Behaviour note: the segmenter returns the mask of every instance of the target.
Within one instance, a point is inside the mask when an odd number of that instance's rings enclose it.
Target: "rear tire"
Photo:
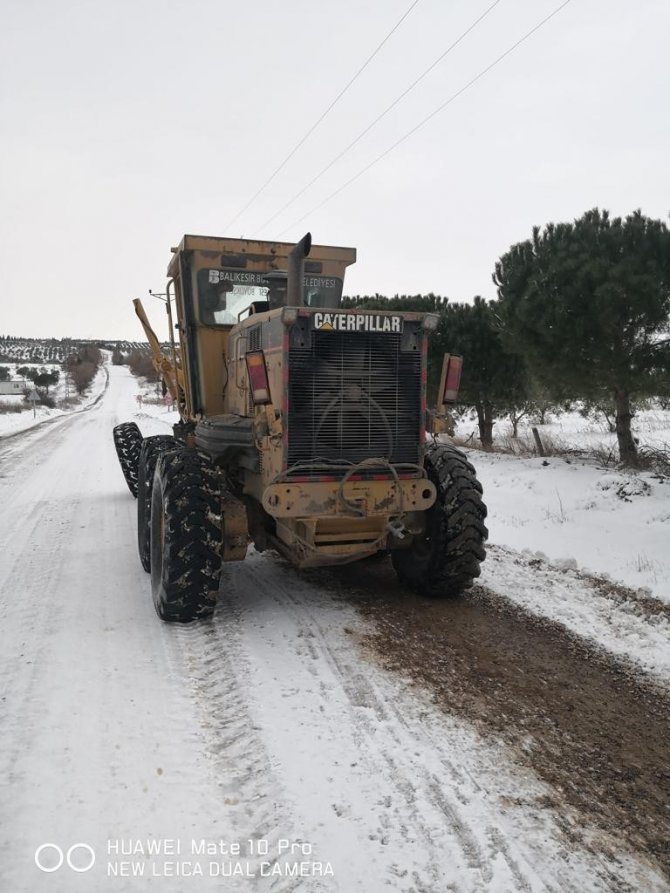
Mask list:
[[[482,486],[477,480],[475,470],[462,452],[449,445],[438,444],[428,448],[425,458],[425,467],[429,478],[437,488],[436,501],[428,513],[426,533],[407,548],[392,551],[392,561],[400,581],[423,594],[433,597],[454,597],[471,587],[475,578],[480,575],[480,565],[485,557],[485,543],[488,533],[484,521],[488,512],[482,498]]]
[[[159,455],[153,480],[151,516],[151,580],[153,601],[158,614],[164,621],[185,623],[210,616],[215,608],[221,570],[222,536],[221,498],[219,480],[211,462],[194,451],[181,447],[176,450]]]
[[[138,464],[137,521],[137,531],[138,549],[140,560],[145,571],[150,572],[151,564],[150,524],[151,512],[153,478],[157,460],[160,453],[175,449],[176,443],[174,437],[165,435],[158,435],[145,438],[142,444]]]
[[[137,497],[138,469],[139,457],[143,439],[139,428],[135,422],[119,424],[113,430],[114,443],[123,474],[132,496]]]

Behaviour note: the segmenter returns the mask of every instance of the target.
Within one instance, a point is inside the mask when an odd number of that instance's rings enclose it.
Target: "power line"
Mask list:
[[[426,117],[336,190],[305,214],[280,233],[279,238],[334,198],[415,133],[489,72],[571,2],[571,0],[565,0],[561,4],[479,73]]]
[[[419,2],[421,0],[413,0],[410,6],[390,31],[330,104],[289,153],[280,164],[246,204],[232,219],[226,227],[226,232],[238,218],[251,206],[311,135],[349,89]]]
[[[437,57],[427,69],[420,75],[350,143],[337,155],[298,192],[273,215],[264,222],[256,231],[257,232],[263,229],[272,222],[298,199],[345,155],[380,121],[428,75],[436,66],[460,44],[463,40],[493,9],[502,0],[496,0],[443,52]]]

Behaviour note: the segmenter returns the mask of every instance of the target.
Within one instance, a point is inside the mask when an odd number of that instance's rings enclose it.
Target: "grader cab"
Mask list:
[[[400,580],[427,595],[456,595],[473,583],[484,555],[486,509],[473,467],[458,449],[427,436],[426,385],[427,339],[439,320],[434,314],[340,308],[345,268],[356,261],[355,249],[312,245],[309,233],[297,245],[186,235],[172,253],[167,294],[170,346],[164,353],[139,301],[134,302],[150,343],[155,364],[180,410],[173,436],[143,437],[134,422],[116,426],[113,436],[128,485],[138,500],[138,546],[144,569],[150,571],[155,610],[163,620],[185,622],[211,614],[215,605],[223,562],[243,560],[252,541],[257,550],[276,549],[300,568],[345,563],[388,552]],[[445,430],[444,405],[456,400],[461,358],[446,358],[443,369],[434,428]]]

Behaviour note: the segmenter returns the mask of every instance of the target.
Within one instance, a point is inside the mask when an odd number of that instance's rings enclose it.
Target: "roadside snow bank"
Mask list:
[[[481,584],[531,613],[559,623],[572,633],[595,644],[609,653],[632,664],[651,676],[664,687],[670,687],[670,607],[640,592],[610,583],[603,578],[585,576],[571,567],[563,566],[560,571],[526,550],[522,555],[491,544],[488,549],[487,560],[482,569]]]
[[[520,551],[528,550],[561,567],[570,567],[612,578],[670,604],[670,482],[650,473],[620,472],[599,468],[560,458],[525,458],[468,450],[468,454],[483,485],[489,513],[487,522],[492,543]]]
[[[469,450],[467,455],[476,467],[488,508],[489,548],[480,583],[532,613],[547,618],[643,670],[665,686],[670,686],[670,553],[667,546],[670,517],[670,482],[651,474],[612,471],[558,458],[524,458]]]

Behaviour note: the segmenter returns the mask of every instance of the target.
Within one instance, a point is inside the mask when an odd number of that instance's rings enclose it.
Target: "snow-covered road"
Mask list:
[[[187,627],[167,626],[157,619],[135,545],[135,504],[123,481],[110,436],[113,425],[135,417],[145,434],[168,433],[172,414],[138,417],[134,383],[125,367],[109,367],[109,386],[100,401],[84,411],[0,443],[1,554],[0,745],[0,890],[24,893],[87,891],[205,891],[351,893],[467,891],[670,890],[650,852],[655,848],[636,833],[618,837],[574,797],[562,796],[563,776],[533,768],[543,743],[529,718],[528,759],[500,729],[503,710],[517,726],[527,714],[491,697],[478,703],[496,722],[463,708],[458,699],[437,696],[440,678],[459,684],[416,617],[434,630],[450,620],[448,606],[423,603],[408,595],[402,607],[384,569],[301,575],[272,555],[256,555],[224,570],[219,608],[213,621]],[[476,662],[477,623],[491,623],[487,595],[474,593],[463,620]],[[586,652],[572,651],[573,666],[605,675]],[[570,739],[570,728],[560,728],[545,739],[549,750]],[[385,599],[377,612],[364,602],[378,586]],[[421,653],[439,678],[420,679]],[[593,695],[611,694],[604,681]],[[563,646],[549,641],[543,656]],[[501,618],[500,631],[509,631],[511,621]],[[490,690],[490,674],[480,684]]]

